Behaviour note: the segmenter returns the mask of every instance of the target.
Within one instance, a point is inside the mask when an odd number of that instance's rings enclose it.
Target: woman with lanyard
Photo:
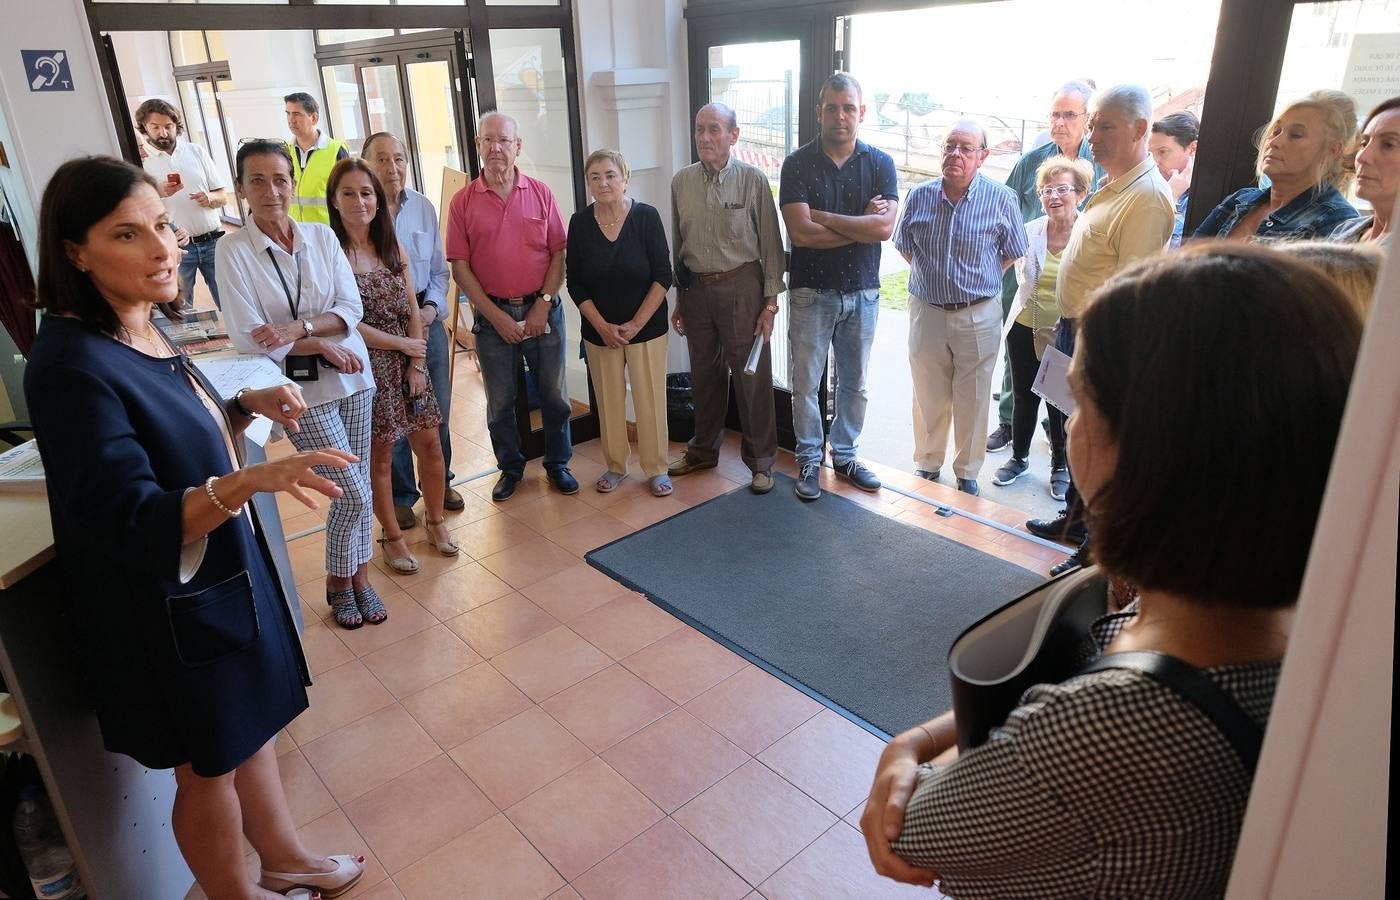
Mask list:
[[[359,461],[345,469],[323,472],[343,490],[328,511],[325,531],[326,591],[336,624],[348,629],[384,622],[388,612],[369,581],[368,567],[373,553],[373,522],[369,471],[371,406],[374,384],[368,365],[368,352],[356,328],[363,312],[355,279],[329,226],[294,222],[287,214],[294,190],[291,159],[283,142],[257,139],[241,145],[236,157],[236,190],[249,205],[248,226],[219,242],[215,263],[230,336],[239,352],[266,354],[301,388],[308,407],[291,439],[298,449],[329,447],[351,452]]]

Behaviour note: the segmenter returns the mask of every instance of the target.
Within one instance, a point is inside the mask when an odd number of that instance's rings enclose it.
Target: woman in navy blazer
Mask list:
[[[273,748],[276,733],[307,707],[308,670],[295,626],[250,499],[259,491],[287,491],[314,508],[313,490],[333,497],[339,488],[310,470],[315,465],[343,468],[355,458],[339,451],[314,451],[242,468],[239,435],[254,415],[265,415],[293,431],[305,406],[295,385],[242,392],[225,402],[192,364],[165,340],[151,320],[153,305],[176,319],[178,249],[154,181],[133,165],[92,156],[61,165],[45,190],[40,223],[38,306],[46,312],[25,371],[25,390],[45,471],[57,556],[71,581],[73,610],[105,745],[151,768],[174,768],[177,785],[171,828],[194,875],[209,896],[275,897],[269,889],[311,898],[315,889],[334,897],[360,878],[359,857],[320,857],[304,848],[293,827]],[[242,834],[246,834],[265,865],[261,887],[249,883],[243,864]]]

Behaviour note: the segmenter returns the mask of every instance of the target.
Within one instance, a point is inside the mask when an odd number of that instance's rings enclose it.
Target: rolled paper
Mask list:
[[[762,351],[765,343],[765,337],[760,334],[755,336],[753,344],[744,369],[744,374],[751,375],[756,373]]]

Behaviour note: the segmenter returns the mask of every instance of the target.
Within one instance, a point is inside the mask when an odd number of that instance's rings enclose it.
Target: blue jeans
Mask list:
[[[442,414],[439,434],[448,486],[454,478],[451,468],[451,449],[449,423],[451,399],[449,338],[440,318],[429,327],[426,360],[431,386]],[[413,506],[421,496],[415,477],[413,456],[406,436],[395,444],[392,456],[392,489],[395,505]]]
[[[512,345],[503,341],[486,318],[480,316],[481,329],[477,337],[477,350],[487,402],[488,429],[499,470],[518,478],[523,477],[525,463],[516,416],[517,384],[516,375],[522,354],[534,376],[539,390],[542,421],[546,442],[544,465],[547,470],[566,466],[572,457],[570,426],[571,408],[565,390],[565,325],[562,306],[556,306],[549,314],[550,333]],[[497,308],[518,322],[525,319],[530,304],[515,305],[500,303]]]
[[[818,386],[828,358],[828,348],[834,349],[837,383],[835,413],[829,436],[833,463],[841,466],[855,459],[867,406],[866,371],[879,313],[879,289],[844,292],[797,288],[789,291],[789,333],[793,418],[798,466],[821,463],[824,454],[823,416],[818,401]]]
[[[217,307],[221,309],[218,292],[215,269],[215,255],[217,240],[198,243],[192,241],[186,246],[178,267],[178,275],[182,289],[184,304],[188,307],[194,305],[194,279],[196,271],[202,274],[205,282]]]

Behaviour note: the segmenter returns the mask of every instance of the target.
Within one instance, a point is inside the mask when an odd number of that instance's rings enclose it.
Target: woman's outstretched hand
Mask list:
[[[333,499],[341,497],[342,489],[331,480],[313,471],[314,466],[345,468],[359,460],[354,454],[336,449],[298,452],[278,459],[256,464],[241,470],[252,492],[287,492],[311,509],[319,508],[312,491]]]

